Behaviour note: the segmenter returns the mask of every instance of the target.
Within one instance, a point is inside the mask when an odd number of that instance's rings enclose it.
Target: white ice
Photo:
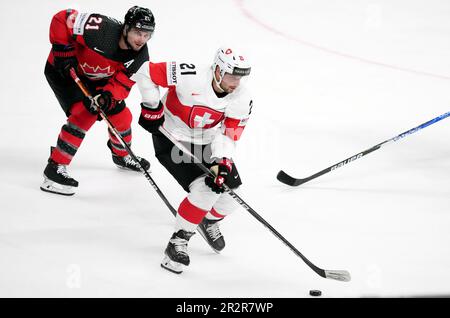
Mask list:
[[[280,168],[297,177],[305,177],[450,110],[450,2],[443,0],[357,0],[335,1],[320,0],[236,1],[104,1],[0,1],[1,63],[0,162],[0,297],[308,297],[309,289],[321,289],[324,297],[386,297],[450,295],[450,119],[444,120],[300,187],[291,188],[278,182],[275,177]],[[346,283],[320,278],[243,208],[224,221],[222,228],[227,245],[221,255],[215,254],[197,234],[190,245],[191,265],[181,276],[160,269],[164,249],[173,230],[174,219],[142,174],[122,172],[113,165],[106,144],[107,134],[104,122],[97,123],[88,134],[69,171],[81,184],[75,197],[63,197],[42,192],[39,188],[50,147],[54,145],[65,117],[43,75],[43,68],[49,51],[48,30],[52,15],[61,9],[72,7],[85,12],[98,12],[121,19],[128,8],[135,4],[150,7],[156,16],[157,30],[149,45],[152,61],[180,60],[210,63],[216,49],[223,43],[231,43],[244,49],[252,61],[253,69],[248,82],[254,93],[253,113],[239,146],[236,161],[243,179],[242,196],[249,204],[317,266],[327,269],[347,269],[352,275],[352,282]],[[176,208],[184,196],[182,190],[154,157],[151,136],[136,124],[140,109],[138,91],[134,88],[127,102],[134,115],[134,151],[152,161],[152,176]]]

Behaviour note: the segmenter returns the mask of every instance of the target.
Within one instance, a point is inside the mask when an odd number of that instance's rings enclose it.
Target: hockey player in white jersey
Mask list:
[[[225,193],[222,186],[224,182],[233,190],[237,189],[242,183],[233,160],[233,153],[251,112],[252,102],[249,92],[241,81],[250,74],[251,69],[245,57],[230,47],[221,47],[217,52],[212,66],[200,67],[190,63],[145,63],[134,76],[142,95],[143,100],[141,104],[142,110],[138,123],[153,135],[155,154],[160,162],[173,176],[188,194],[179,206],[176,220],[175,231],[169,241],[161,266],[175,273],[181,273],[184,266],[189,265],[190,261],[187,249],[188,241],[198,228],[199,232],[216,252],[220,252],[226,245],[219,228],[219,222],[236,209],[237,205],[231,197]],[[189,157],[178,150],[173,143],[158,131],[160,124],[185,145],[218,177],[207,176]],[[168,88],[167,93],[160,99],[158,86]]]

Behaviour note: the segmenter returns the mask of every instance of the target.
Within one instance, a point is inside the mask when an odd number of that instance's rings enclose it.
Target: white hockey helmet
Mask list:
[[[217,65],[220,70],[220,78],[217,82],[219,85],[226,72],[232,75],[243,76],[247,76],[250,74],[251,68],[246,58],[238,52],[231,48],[226,46],[223,46],[217,50],[212,68],[214,73]],[[216,80],[215,75],[214,78]]]

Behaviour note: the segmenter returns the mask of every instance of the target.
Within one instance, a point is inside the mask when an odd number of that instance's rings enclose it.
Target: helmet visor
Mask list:
[[[248,76],[250,74],[251,70],[251,68],[244,68],[234,67],[233,70],[232,75],[243,76]]]
[[[131,27],[133,27],[137,29],[142,31],[153,32],[155,27],[154,25],[140,22],[138,21]]]

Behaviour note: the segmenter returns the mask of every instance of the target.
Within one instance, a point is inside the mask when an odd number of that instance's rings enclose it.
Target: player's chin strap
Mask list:
[[[213,71],[212,69],[213,75],[213,79],[216,85],[216,87],[219,91],[219,93],[223,93],[226,92],[222,89],[221,84],[221,83],[223,79],[223,75],[221,73],[220,75],[220,81],[217,81],[215,73],[215,66],[217,65],[213,66]]]

